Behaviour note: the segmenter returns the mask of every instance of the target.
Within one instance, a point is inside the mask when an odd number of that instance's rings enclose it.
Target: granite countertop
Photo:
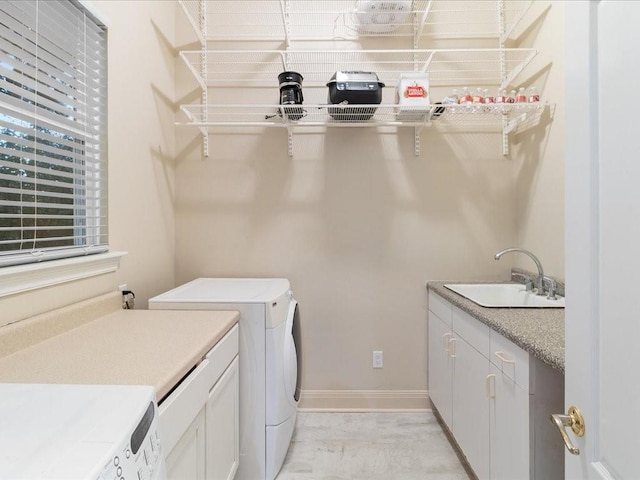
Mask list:
[[[488,308],[480,306],[464,297],[444,287],[445,283],[449,284],[457,282],[427,282],[427,288],[447,300],[505,337],[546,364],[564,373],[565,359],[565,348],[564,309],[560,308]]]
[[[224,311],[118,310],[99,317],[85,324],[56,335],[0,358],[0,382],[17,383],[117,384],[122,385],[151,385],[155,387],[158,402],[171,390],[238,321],[239,313],[234,311]]]

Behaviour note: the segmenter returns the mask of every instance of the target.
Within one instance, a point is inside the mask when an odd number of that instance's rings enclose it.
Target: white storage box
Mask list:
[[[429,114],[431,107],[429,93],[429,77],[428,73],[416,72],[408,72],[406,73],[401,73],[396,90],[397,116],[397,120],[423,120],[425,116]]]

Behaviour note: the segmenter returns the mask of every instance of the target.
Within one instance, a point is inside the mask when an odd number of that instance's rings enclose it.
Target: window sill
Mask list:
[[[0,268],[0,297],[12,295],[94,276],[115,272],[119,267],[120,259],[128,252],[110,252],[105,253],[39,263]]]

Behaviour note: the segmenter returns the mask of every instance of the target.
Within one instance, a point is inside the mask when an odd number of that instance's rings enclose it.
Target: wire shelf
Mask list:
[[[296,71],[304,77],[303,87],[324,87],[336,71],[347,71],[358,70],[375,72],[387,86],[395,86],[402,72],[425,71],[429,73],[430,86],[443,86],[486,85],[506,87],[538,52],[534,49],[499,49],[380,50],[336,50],[330,51],[308,50],[228,50],[182,51],[180,54],[202,86],[239,87],[271,87],[277,84],[277,75],[286,70]],[[502,77],[502,65],[506,65],[507,76]],[[206,72],[205,78],[201,72]]]
[[[382,126],[415,127],[433,126],[444,127],[483,127],[500,131],[503,126],[503,119],[507,121],[509,131],[521,130],[524,124],[528,129],[536,124],[547,105],[539,103],[519,104],[426,105],[422,107],[403,107],[393,104],[365,105],[334,105],[322,104],[285,106],[268,104],[244,105],[182,105],[181,109],[189,120],[181,124],[185,126],[207,127],[244,127],[248,126],[271,127],[367,127]]]
[[[333,40],[357,40],[369,37],[501,38],[502,33],[499,20],[500,6],[497,0],[479,0],[463,2],[459,0],[419,0],[377,3],[364,0],[209,0],[181,0],[187,14],[193,16],[192,24],[198,25],[195,15],[200,14],[199,5],[203,5],[205,10],[206,40],[215,41],[241,40],[304,41]],[[504,30],[509,33],[520,22],[533,1],[503,2]]]
[[[206,43],[206,15],[204,11],[205,5],[201,0],[179,0],[179,4],[182,8],[188,20],[198,37],[201,44]]]
[[[536,102],[532,103],[483,104],[447,105],[441,113],[432,117],[434,126],[441,128],[456,127],[456,131],[460,131],[460,128],[473,128],[480,127],[491,130],[500,131],[504,128],[504,134],[521,132],[538,124],[544,111],[550,105]]]
[[[179,0],[201,43],[202,49],[179,52],[202,89],[202,105],[185,105],[181,107],[188,120],[181,124],[198,127],[203,135],[204,155],[208,155],[208,128],[233,126],[286,127],[289,131],[289,154],[292,155],[292,131],[301,127],[354,127],[379,126],[416,127],[414,153],[420,155],[419,132],[422,127],[434,125],[440,129],[465,127],[491,129],[502,133],[503,155],[508,153],[507,135],[537,124],[545,107],[539,104],[426,106],[417,111],[399,110],[393,94],[403,72],[425,72],[429,74],[429,88],[474,87],[495,90],[515,87],[513,82],[537,54],[537,50],[528,48],[505,48],[505,42],[521,29],[533,0],[396,0],[383,2],[376,0]],[[327,83],[337,71],[360,71],[375,72],[386,87],[382,91],[382,103],[378,105],[328,105],[320,103],[327,98]],[[277,91],[279,74],[284,71],[296,71],[304,77],[302,86],[307,105],[282,107],[272,104],[251,104]],[[497,48],[428,49],[423,46],[492,46],[487,42],[476,43],[475,38],[497,39]],[[235,98],[244,98],[244,104],[224,105],[211,101],[211,97],[224,98],[227,94],[224,88],[235,89]],[[243,41],[278,41],[280,45],[269,45],[273,50],[243,49]],[[386,36],[390,39],[404,37],[413,41],[385,41]],[[373,50],[366,47],[389,48]]]

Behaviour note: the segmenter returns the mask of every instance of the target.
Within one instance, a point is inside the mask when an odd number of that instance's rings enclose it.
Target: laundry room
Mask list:
[[[243,472],[241,445],[238,480],[273,480],[285,458],[296,420],[292,412],[424,413],[432,411],[430,312],[441,298],[465,311],[438,282],[511,283],[515,271],[546,296],[564,298],[565,260],[565,201],[564,40],[565,5],[558,1],[454,1],[366,2],[358,0],[245,1],[215,0],[58,0],[50,3],[54,13],[79,8],[105,32],[104,128],[100,132],[99,207],[95,210],[99,225],[74,225],[75,232],[100,228],[98,254],[88,245],[77,257],[37,259],[41,247],[23,232],[38,232],[39,215],[28,210],[9,210],[24,200],[13,190],[33,168],[10,164],[13,136],[8,117],[22,115],[14,96],[6,101],[0,87],[0,200],[1,231],[22,237],[0,236],[0,364],[19,350],[3,346],[2,336],[54,312],[79,303],[81,312],[94,312],[82,302],[97,300],[111,312],[122,294],[140,316],[168,310],[220,310],[240,312],[239,318],[217,318],[216,328],[199,347],[198,363],[224,340],[235,343],[223,357],[225,368],[238,357],[240,442],[247,416],[257,412],[261,450],[279,450]],[[382,91],[371,118],[350,121],[330,116],[332,73],[377,70]],[[398,117],[400,73],[428,73],[426,110],[408,118]],[[252,407],[243,378],[252,375],[243,358],[259,369],[263,404],[270,383],[284,382],[295,402],[269,410],[270,406]],[[298,71],[302,101],[300,119],[282,107],[280,72]],[[453,432],[446,443],[478,478],[506,478],[488,474],[465,453],[465,440]],[[258,282],[239,287],[225,283],[173,297],[173,293],[199,279],[226,279]],[[371,13],[379,2],[409,9],[395,26]],[[19,28],[2,11],[0,40]],[[269,376],[271,362],[289,362],[284,379]],[[469,88],[484,100],[446,103]],[[564,369],[543,355],[539,371]],[[161,426],[165,398],[173,400],[173,387],[157,400]],[[289,353],[270,360],[269,341]],[[496,254],[512,246],[527,251],[496,258]],[[564,308],[540,309],[564,319]],[[280,436],[287,421],[286,443],[268,440]],[[16,86],[9,73],[0,73],[0,81]],[[254,358],[251,341],[265,350]],[[260,328],[247,327],[255,312]],[[183,383],[192,370],[176,372]],[[446,417],[433,424],[447,431]],[[35,218],[33,228],[16,219]],[[16,54],[0,64],[5,71]],[[514,96],[526,88],[526,101]],[[198,339],[200,331],[182,332]],[[6,2],[20,11],[20,2]],[[11,254],[22,259],[11,264]]]

